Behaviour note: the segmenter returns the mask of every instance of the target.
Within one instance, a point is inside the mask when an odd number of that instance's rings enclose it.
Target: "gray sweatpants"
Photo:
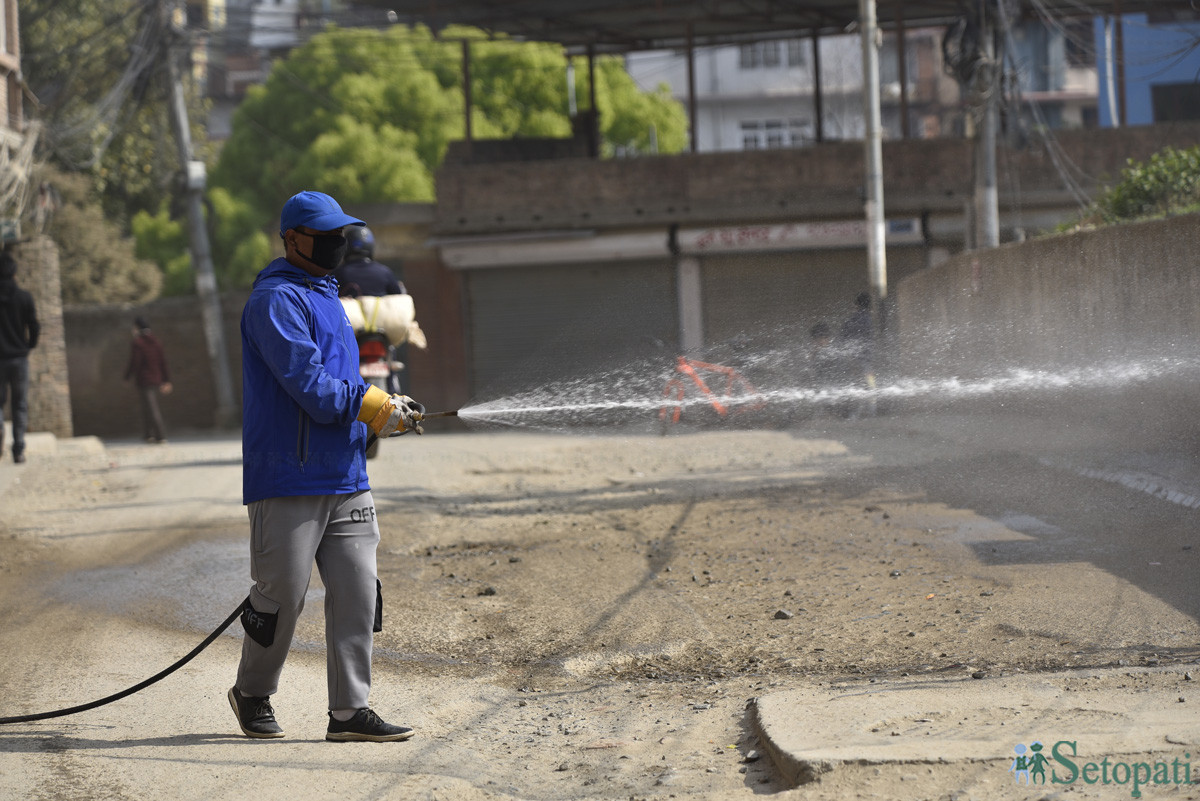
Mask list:
[[[250,592],[251,605],[259,612],[279,615],[273,645],[264,647],[245,635],[236,686],[244,695],[267,696],[275,694],[308,588],[314,559],[324,585],[329,709],[367,708],[371,681],[371,662],[377,597],[376,551],[379,539],[373,499],[369,490],[346,495],[283,497],[266,499],[247,505],[251,527],[251,576],[256,583]]]

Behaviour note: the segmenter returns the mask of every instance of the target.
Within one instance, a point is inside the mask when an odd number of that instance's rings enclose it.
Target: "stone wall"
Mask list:
[[[66,346],[57,248],[47,237],[37,236],[16,246],[13,252],[18,263],[17,284],[32,293],[40,326],[40,335],[37,347],[30,353],[29,432],[50,432],[59,437],[73,437],[72,411],[68,392]],[[11,421],[11,410],[7,410],[5,420]]]

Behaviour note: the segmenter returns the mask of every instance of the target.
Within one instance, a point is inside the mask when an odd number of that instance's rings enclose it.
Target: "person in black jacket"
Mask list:
[[[14,463],[25,462],[25,434],[28,422],[28,404],[27,400],[29,379],[28,354],[37,344],[40,329],[33,299],[29,292],[18,287],[15,281],[17,265],[11,253],[6,250],[0,253],[0,453],[3,448],[3,409],[10,391],[12,395],[12,452]]]
[[[355,298],[407,294],[405,286],[397,277],[391,268],[374,259],[376,240],[374,234],[367,226],[347,226],[344,233],[347,240],[347,254],[343,262],[334,272],[334,278],[338,281],[338,296]],[[386,349],[385,359],[390,368],[385,387],[389,393],[406,394],[406,389],[399,373],[406,358],[405,345],[394,348],[381,333],[374,336]],[[361,346],[364,338],[371,338],[370,333],[360,332],[359,341]]]

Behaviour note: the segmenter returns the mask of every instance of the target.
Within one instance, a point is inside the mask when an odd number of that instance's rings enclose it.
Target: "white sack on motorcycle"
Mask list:
[[[411,295],[403,294],[394,294],[380,297],[370,296],[355,298],[342,297],[340,299],[347,316],[356,334],[367,332],[383,332],[392,346],[398,346],[410,340],[410,334],[413,328],[419,329],[416,323],[414,302]]]

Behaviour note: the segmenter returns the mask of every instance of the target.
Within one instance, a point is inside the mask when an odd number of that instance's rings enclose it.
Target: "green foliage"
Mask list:
[[[344,204],[433,201],[434,177],[451,141],[465,137],[460,38],[471,39],[472,134],[475,138],[570,137],[566,62],[559,46],[489,39],[477,29],[449,28],[437,39],[424,27],[395,26],[385,30],[328,28],[275,64],[264,86],[253,88],[234,114],[232,132],[210,177],[211,197],[222,233],[213,246],[222,274],[230,284],[247,284],[265,263],[247,264],[245,247],[238,255],[230,250],[269,230],[283,202],[296,191],[311,189],[328,192]],[[686,146],[686,115],[665,90],[642,94],[616,57],[597,59],[597,101],[604,154],[647,152],[678,152]],[[587,109],[587,71],[581,59],[575,72],[579,107]],[[239,216],[236,224],[220,218],[225,204],[236,204]]]
[[[164,275],[163,294],[170,296],[191,294],[194,290],[194,273],[188,248],[188,237],[182,223],[171,218],[165,204],[155,216],[143,211],[137,212],[132,221],[132,229],[136,241],[135,252],[136,257],[155,262]]]
[[[433,200],[433,167],[440,161],[450,140],[461,133],[461,96],[441,84],[435,71],[427,68],[420,51],[427,48],[449,59],[450,47],[432,44],[428,31],[332,29],[316,36],[275,65],[265,85],[253,88],[235,112],[232,133],[211,176],[211,186],[224,189],[259,213],[257,228],[267,228],[288,196],[304,188],[320,189],[336,196],[341,203]]]
[[[220,285],[227,287],[241,285],[244,276],[252,276],[272,258],[271,242],[267,234],[262,231],[260,218],[248,204],[234,197],[226,190],[217,187],[210,190],[208,194],[210,205],[209,225],[214,255],[214,269]]]
[[[1200,145],[1181,150],[1170,147],[1152,155],[1147,162],[1136,162],[1130,158],[1121,174],[1121,179],[1104,194],[1079,220],[1060,226],[1060,230],[1069,230],[1086,225],[1106,225],[1129,221],[1158,218],[1178,214],[1200,211]]]
[[[44,168],[37,180],[49,180],[58,189],[60,205],[49,227],[49,232],[58,245],[63,298],[66,304],[143,303],[158,297],[164,278],[153,262],[138,258],[134,251],[134,242],[103,216],[87,177],[79,174],[57,173],[51,168]]]
[[[628,75],[622,62],[616,59],[605,59],[598,64],[597,81],[605,90],[598,93],[598,105],[601,113],[603,146],[606,155],[611,155],[619,147],[626,153],[679,153],[688,146],[687,119],[685,110],[670,94],[669,88],[664,84],[651,94],[641,91]]]

